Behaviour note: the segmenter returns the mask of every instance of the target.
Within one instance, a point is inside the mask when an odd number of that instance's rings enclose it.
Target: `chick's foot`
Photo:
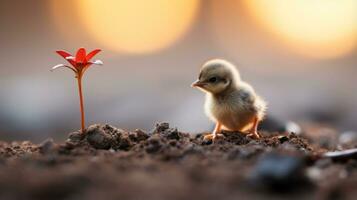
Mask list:
[[[212,134],[205,135],[203,138],[204,141],[210,141],[215,142],[216,140],[224,138],[224,135],[223,134],[219,134],[211,133]]]
[[[261,137],[258,132],[251,132],[253,133],[249,133],[248,132],[247,137],[254,139],[258,139],[261,138]]]

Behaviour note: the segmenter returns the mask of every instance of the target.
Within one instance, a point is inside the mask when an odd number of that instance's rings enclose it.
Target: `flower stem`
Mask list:
[[[85,125],[85,121],[84,104],[83,100],[82,85],[82,75],[80,74],[78,74],[77,80],[78,84],[79,96],[80,100],[80,104],[81,120],[81,131],[83,135],[84,133]]]

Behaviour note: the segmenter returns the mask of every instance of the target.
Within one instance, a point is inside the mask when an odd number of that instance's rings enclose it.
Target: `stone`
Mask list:
[[[257,163],[251,174],[250,179],[254,185],[275,191],[287,191],[297,187],[303,186],[307,184],[307,179],[304,174],[305,166],[304,158],[302,156],[292,155],[286,155],[278,153],[273,152],[265,155],[259,159]]]

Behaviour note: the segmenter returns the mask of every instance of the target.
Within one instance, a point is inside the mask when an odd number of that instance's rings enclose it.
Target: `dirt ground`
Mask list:
[[[355,199],[357,195],[357,159],[356,142],[339,144],[333,134],[325,136],[314,134],[315,130],[297,135],[293,133],[277,133],[261,132],[262,138],[257,140],[250,139],[239,133],[223,132],[225,137],[219,139],[214,143],[203,140],[203,134],[194,135],[181,132],[165,123],[160,123],[149,133],[139,130],[129,132],[107,125],[93,125],[88,128],[85,136],[77,132],[71,133],[65,143],[58,144],[49,139],[38,145],[27,142],[0,142],[0,200],[83,199],[95,200],[100,199],[150,199],[287,199]]]

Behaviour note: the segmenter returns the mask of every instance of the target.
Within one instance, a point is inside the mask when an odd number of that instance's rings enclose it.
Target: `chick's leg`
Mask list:
[[[221,123],[217,122],[219,123],[216,123],[216,126],[213,132],[214,137],[217,137],[218,133],[221,131],[221,127],[222,127]]]
[[[255,139],[261,138],[260,137],[259,133],[258,135],[258,130],[257,132],[259,122],[258,117],[255,117],[253,123],[253,125],[251,129],[249,134],[246,136],[251,137]]]
[[[206,135],[204,136],[204,140],[212,140],[214,141],[219,134],[218,134],[221,130],[222,125],[220,124],[222,123],[217,122],[214,130],[212,134]]]

